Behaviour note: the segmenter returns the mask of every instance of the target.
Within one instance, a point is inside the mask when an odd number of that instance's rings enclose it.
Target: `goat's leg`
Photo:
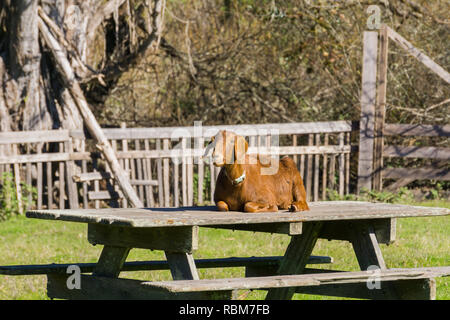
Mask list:
[[[246,202],[244,206],[244,212],[253,212],[251,213],[260,212],[274,212],[278,211],[278,207],[276,205],[272,205],[267,203],[249,202]]]
[[[229,207],[227,203],[223,201],[218,201],[216,204],[217,207],[219,211],[229,211]]]
[[[300,173],[297,173],[293,186],[293,198],[294,200],[288,210],[292,212],[297,211],[304,211],[309,210],[308,203],[307,205],[306,198],[306,192],[304,186],[303,181],[300,175]]]

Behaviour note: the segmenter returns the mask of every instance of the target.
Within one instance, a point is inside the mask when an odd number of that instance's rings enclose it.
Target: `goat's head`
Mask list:
[[[245,158],[245,154],[248,149],[248,144],[244,137],[235,134],[235,133],[228,131],[219,131],[216,135],[212,137],[210,142],[206,148],[205,155],[203,156],[209,156],[212,149],[212,158],[214,166],[220,167],[226,164],[232,164],[237,163],[239,164],[244,163]]]

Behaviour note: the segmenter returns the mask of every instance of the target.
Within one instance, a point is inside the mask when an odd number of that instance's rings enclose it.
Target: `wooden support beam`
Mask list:
[[[429,57],[413,46],[412,44],[389,27],[385,27],[387,28],[387,34],[392,40],[403,48],[409,54],[415,58],[429,69],[432,71],[449,84],[450,84],[450,73],[448,72],[440,66]]]
[[[387,28],[384,24],[379,31],[380,40],[380,49],[378,59],[378,78],[376,103],[375,116],[374,139],[374,163],[373,188],[377,191],[381,191],[382,187],[383,150],[384,140],[385,108],[386,104],[388,57],[388,45],[389,41],[387,33]]]
[[[86,275],[81,275],[81,289],[68,289],[66,283],[69,275],[61,274],[49,274],[47,277],[47,295],[51,298],[78,300],[180,300],[211,300],[215,299],[222,300],[229,300],[233,298],[232,290],[196,292],[185,292],[173,293],[163,289],[156,288],[146,285],[145,281],[129,279],[113,279],[105,277]]]
[[[261,232],[275,233],[280,234],[297,235],[302,233],[302,222],[294,222],[292,223],[275,223],[253,224],[219,225],[210,226],[213,228],[217,228],[246,231]]]
[[[358,172],[358,179],[357,188],[358,194],[363,187],[368,190],[372,189],[373,156],[374,138],[374,125],[375,115],[377,71],[377,56],[378,32],[371,32],[365,31],[363,41],[364,45],[363,54],[362,79],[361,102],[360,133],[359,149]]]
[[[55,60],[60,68],[61,74],[77,106],[87,128],[91,135],[97,142],[96,146],[103,154],[110,167],[115,179],[122,190],[125,197],[131,202],[134,207],[144,207],[130,183],[128,177],[124,172],[119,163],[112,147],[111,146],[89,107],[69,62],[60,45],[50,32],[43,20],[39,17],[38,22],[39,29],[47,45],[53,54]],[[41,16],[44,13],[40,11]]]
[[[317,240],[322,226],[322,222],[306,223],[303,228],[303,233],[300,235],[291,236],[291,241],[277,271],[277,275],[284,275],[301,274],[305,267]],[[291,299],[296,289],[292,287],[288,287],[286,288],[280,288],[270,289],[266,297],[266,300],[278,300]]]
[[[88,241],[93,244],[102,244],[114,246],[138,248],[157,250],[165,250],[173,252],[190,253],[198,248],[198,227],[183,227],[185,226],[169,228],[165,227],[155,228],[134,228],[115,226],[114,227],[100,224],[88,224]]]
[[[123,265],[129,253],[130,249],[129,247],[122,247],[107,245],[105,245],[100,256],[99,260],[94,268],[93,275],[113,278],[117,278],[119,275]]]
[[[165,251],[165,255],[169,265],[173,279],[174,280],[199,280],[199,277],[195,263],[195,262],[191,253],[175,252]]]

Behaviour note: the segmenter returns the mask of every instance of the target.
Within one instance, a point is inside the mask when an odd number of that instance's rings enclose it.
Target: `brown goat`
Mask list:
[[[213,149],[212,157],[214,166],[222,167],[217,179],[214,197],[216,205],[220,211],[268,212],[276,211],[282,209],[293,211],[300,211],[309,210],[306,200],[306,193],[301,176],[293,160],[286,156],[279,160],[277,173],[269,174],[262,174],[263,170],[268,169],[272,164],[262,160],[261,156],[253,156],[246,154],[248,146],[245,138],[228,131],[220,131],[216,136],[211,138],[211,142],[207,147],[205,155]]]

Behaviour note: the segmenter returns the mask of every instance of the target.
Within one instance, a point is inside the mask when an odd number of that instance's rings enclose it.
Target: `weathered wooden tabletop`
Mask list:
[[[86,223],[95,223],[109,225],[136,227],[194,226],[222,225],[233,224],[252,224],[282,222],[303,222],[373,219],[430,216],[445,216],[450,214],[450,210],[445,208],[422,207],[405,205],[348,201],[310,202],[310,211],[293,213],[286,211],[264,213],[218,212],[213,206],[205,207],[155,208],[134,209],[130,208],[85,209],[48,210],[31,210],[26,213],[26,217],[53,220],[59,220]]]

